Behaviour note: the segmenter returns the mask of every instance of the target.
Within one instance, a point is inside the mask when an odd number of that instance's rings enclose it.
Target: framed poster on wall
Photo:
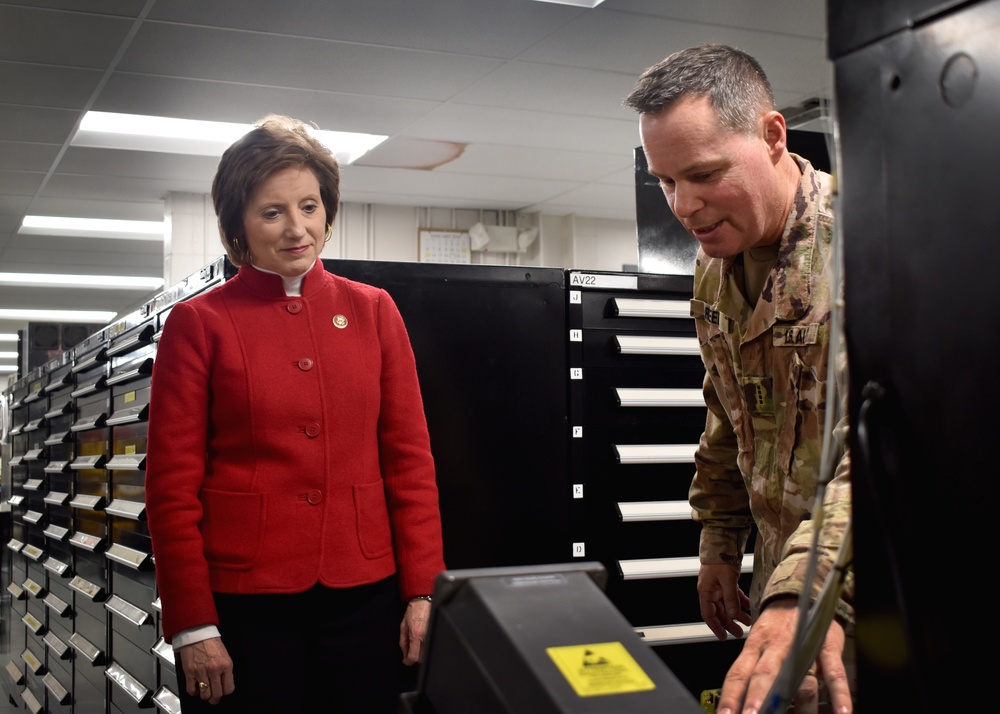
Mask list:
[[[418,262],[435,263],[456,263],[467,264],[471,263],[470,235],[468,231],[443,229],[428,229],[420,228],[418,232]]]

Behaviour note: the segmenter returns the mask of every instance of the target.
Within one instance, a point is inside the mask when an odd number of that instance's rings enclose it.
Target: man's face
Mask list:
[[[714,110],[706,97],[693,96],[682,99],[670,108],[654,114],[642,114],[640,121],[640,132],[649,172],[659,180],[670,208],[689,233],[697,239],[707,255],[717,258],[731,257],[753,247],[772,244],[780,238],[787,212],[787,192],[781,189],[776,166],[784,145],[784,127],[781,123],[780,141],[776,149],[773,113],[762,118],[759,130],[752,135],[730,132],[719,127]]]

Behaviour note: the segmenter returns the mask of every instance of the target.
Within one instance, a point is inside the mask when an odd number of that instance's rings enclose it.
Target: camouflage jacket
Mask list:
[[[691,308],[706,369],[704,392],[708,409],[706,426],[696,452],[696,472],[688,493],[694,519],[702,524],[700,559],[705,564],[740,563],[754,522],[757,526],[751,598],[753,617],[770,598],[798,595],[804,584],[812,535],[811,516],[818,485],[826,404],[826,388],[831,316],[830,270],[832,257],[832,178],[795,155],[803,174],[780,242],[777,259],[754,309],[745,299],[734,274],[735,258],[714,259],[698,251]],[[841,447],[835,477],[827,487],[819,562],[814,589],[815,598],[835,559],[850,515],[849,454]],[[842,621],[853,622],[850,577],[837,611]],[[846,442],[846,420],[836,426],[840,445]]]

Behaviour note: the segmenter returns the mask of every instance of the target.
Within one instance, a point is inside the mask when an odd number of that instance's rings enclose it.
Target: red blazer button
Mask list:
[[[305,426],[305,431],[306,435],[312,438],[314,438],[320,434],[320,425],[317,423],[311,423]]]
[[[313,367],[314,363],[311,358],[302,358],[298,360],[297,364],[300,369],[304,371],[308,371]]]
[[[309,504],[314,505],[318,505],[322,500],[323,496],[321,490],[310,490],[307,495],[307,500]]]
[[[298,314],[302,309],[302,304],[297,301],[292,301],[286,305],[287,311],[292,314]]]

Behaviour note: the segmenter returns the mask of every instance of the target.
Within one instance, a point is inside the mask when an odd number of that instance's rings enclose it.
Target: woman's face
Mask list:
[[[318,257],[325,244],[325,211],[321,198],[319,182],[311,170],[303,166],[292,166],[275,172],[262,182],[245,207],[243,218],[244,235],[249,248],[251,263],[256,267],[274,272],[286,277],[295,277],[304,274]]]

